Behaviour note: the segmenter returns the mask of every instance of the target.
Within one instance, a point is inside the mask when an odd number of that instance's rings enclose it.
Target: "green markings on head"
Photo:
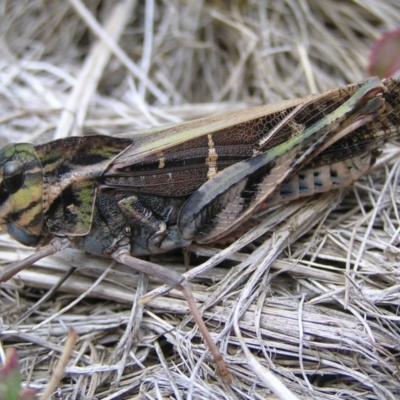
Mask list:
[[[43,227],[43,211],[42,206],[43,180],[41,164],[31,144],[21,144],[11,144],[0,150],[0,224],[5,227],[10,235],[23,244],[30,246],[36,246],[40,239]]]

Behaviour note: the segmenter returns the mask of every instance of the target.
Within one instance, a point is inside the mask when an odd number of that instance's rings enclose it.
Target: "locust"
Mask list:
[[[180,274],[136,257],[165,252],[195,243],[205,244],[214,242],[228,235],[243,224],[263,205],[270,206],[295,199],[349,186],[372,167],[383,143],[400,133],[400,80],[371,78],[365,81],[302,98],[166,127],[159,127],[141,132],[121,134],[113,137],[96,135],[61,139],[38,145],[24,143],[10,144],[0,151],[0,227],[21,244],[38,248],[35,254],[4,269],[0,276],[0,282],[4,282],[29,265],[68,246],[79,248],[90,254],[107,257],[159,279],[183,292],[194,318],[215,360],[224,381],[230,383],[230,374],[223,358],[201,318],[189,285]]]

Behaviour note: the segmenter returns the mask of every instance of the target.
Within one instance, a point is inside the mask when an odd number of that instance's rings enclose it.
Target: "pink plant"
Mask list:
[[[400,30],[395,30],[386,33],[375,43],[371,51],[368,72],[370,76],[377,76],[381,78],[396,77],[400,77]]]
[[[6,358],[5,363],[0,369],[0,399],[13,400],[34,400],[36,397],[36,392],[31,389],[21,389],[21,376],[19,370],[19,360],[17,352],[15,348],[10,347],[6,351]]]

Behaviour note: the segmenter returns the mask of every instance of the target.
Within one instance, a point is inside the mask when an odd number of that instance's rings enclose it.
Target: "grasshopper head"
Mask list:
[[[32,145],[28,144],[11,144],[0,150],[0,224],[2,229],[7,231],[13,238],[22,243],[29,246],[36,246],[40,240],[43,227],[43,210],[42,205],[43,183],[43,176],[41,164]]]

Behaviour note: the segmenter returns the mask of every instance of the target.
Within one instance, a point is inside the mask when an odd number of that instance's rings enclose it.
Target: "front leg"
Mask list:
[[[27,257],[20,261],[15,262],[11,264],[3,270],[0,274],[0,283],[6,282],[24,269],[32,265],[36,262],[48,256],[50,256],[70,246],[70,242],[67,238],[55,237],[50,243],[43,247],[38,249],[35,253]]]

